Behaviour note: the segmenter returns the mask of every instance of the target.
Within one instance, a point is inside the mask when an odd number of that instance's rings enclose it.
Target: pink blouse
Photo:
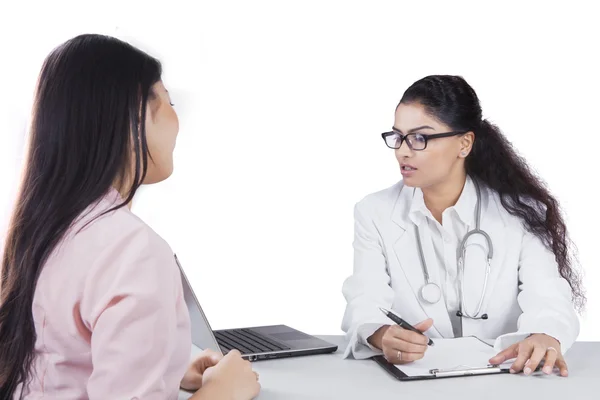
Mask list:
[[[31,383],[24,391],[26,399],[89,399],[94,400],[125,399],[161,400],[177,398],[180,382],[190,361],[191,339],[189,316],[184,299],[180,274],[169,245],[147,225],[125,207],[100,217],[78,233],[76,231],[95,216],[123,200],[114,189],[94,207],[90,207],[74,225],[43,267],[36,289],[33,304],[33,314],[37,336],[36,353]]]

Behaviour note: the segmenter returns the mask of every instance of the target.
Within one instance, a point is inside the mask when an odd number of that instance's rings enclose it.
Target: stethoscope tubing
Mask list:
[[[460,297],[459,316],[474,319],[481,319],[481,310],[491,270],[491,261],[493,257],[493,245],[490,236],[484,231],[480,229],[481,209],[481,193],[479,184],[474,178],[473,180],[476,190],[477,198],[475,214],[475,219],[476,225],[475,229],[468,232],[463,238],[457,250],[459,277],[459,287]],[[468,239],[472,236],[478,234],[483,235],[488,246],[487,263],[483,287],[477,309],[473,315],[465,310],[464,286],[464,261],[466,253],[466,244]],[[431,280],[427,265],[425,259],[418,226],[415,224],[415,231],[419,255],[425,283],[421,289],[421,293],[425,293],[425,288],[432,285],[436,287],[439,293],[441,293],[440,287]],[[436,298],[425,299],[423,294],[423,300],[433,304],[439,301],[441,296],[435,296]]]

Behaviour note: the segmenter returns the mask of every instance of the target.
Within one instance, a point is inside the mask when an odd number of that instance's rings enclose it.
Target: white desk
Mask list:
[[[503,374],[484,376],[442,379],[427,381],[402,382],[395,379],[373,361],[365,360],[343,359],[341,355],[345,346],[343,336],[320,336],[324,339],[339,345],[337,354],[310,356],[253,362],[254,369],[260,373],[261,393],[257,399],[261,400],[342,399],[346,400],[395,399],[420,400],[432,399],[449,400],[484,400],[531,399],[552,400],[556,399],[573,400],[600,399],[600,342],[576,342],[565,357],[569,367],[569,377],[547,376],[542,373],[531,376]],[[181,392],[180,400],[189,399],[190,393]]]

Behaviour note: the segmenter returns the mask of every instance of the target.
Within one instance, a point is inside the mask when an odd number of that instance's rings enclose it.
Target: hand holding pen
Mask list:
[[[422,359],[429,345],[434,345],[433,341],[422,333],[426,331],[433,325],[433,320],[429,319],[423,321],[413,326],[409,324],[396,315],[385,309],[380,310],[396,324],[389,326],[385,326],[381,328],[370,337],[369,341],[372,345],[381,349],[387,361],[394,364],[403,364]]]
[[[392,312],[380,307],[380,310],[389,318],[397,324],[402,328],[419,334],[423,335],[423,333],[431,327],[431,325],[427,327],[427,329],[422,330],[414,327],[404,320]],[[430,346],[434,345],[434,342],[429,338],[427,344]],[[424,321],[419,324],[424,322]]]

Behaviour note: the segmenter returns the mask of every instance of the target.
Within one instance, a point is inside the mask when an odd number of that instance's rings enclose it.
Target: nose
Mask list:
[[[398,160],[412,156],[413,152],[410,148],[406,140],[403,140],[399,148],[395,150],[395,154]]]

